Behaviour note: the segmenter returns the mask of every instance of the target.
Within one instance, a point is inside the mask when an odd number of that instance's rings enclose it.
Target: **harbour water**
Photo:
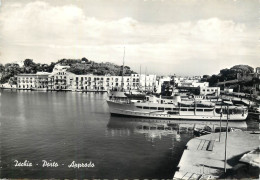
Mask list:
[[[176,121],[174,126],[170,126],[168,121],[160,120],[150,120],[137,118],[117,117],[111,117],[109,113],[106,101],[106,94],[96,93],[50,92],[12,91],[1,91],[0,104],[0,178],[92,178],[108,179],[116,178],[121,179],[126,178],[130,179],[137,178],[142,179],[146,178],[171,179],[176,169],[186,144],[193,136],[191,129],[195,123],[187,122],[185,126],[180,127],[180,122]],[[68,167],[73,161],[76,163],[91,163],[95,167],[79,167],[81,168]],[[21,167],[15,166],[16,160],[20,162],[29,161],[33,165],[30,167],[25,166]],[[51,164],[55,162],[59,165],[56,167],[43,167],[44,160]],[[239,128],[246,129],[247,127],[246,122],[236,124]],[[166,130],[159,129],[162,125],[170,128]],[[254,124],[250,124],[254,128]]]

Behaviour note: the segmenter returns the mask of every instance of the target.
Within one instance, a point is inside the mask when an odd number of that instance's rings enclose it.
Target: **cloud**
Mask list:
[[[122,63],[123,46],[126,46],[126,63],[138,69],[140,63],[146,66],[155,73],[182,73],[185,71],[190,74],[205,73],[216,71],[216,67],[229,66],[233,64],[238,64],[248,58],[256,59],[258,57],[256,48],[252,48],[256,43],[255,39],[256,31],[247,27],[245,24],[237,23],[231,20],[223,20],[216,17],[194,21],[171,23],[144,23],[128,17],[111,20],[98,19],[98,18],[85,15],[84,10],[75,5],[54,6],[46,2],[38,1],[34,1],[26,4],[14,3],[3,6],[0,13],[0,26],[2,55],[0,61],[20,60],[29,57],[33,58],[37,61],[52,61],[62,58],[80,58],[84,56],[91,59],[99,61],[112,61],[116,63]],[[199,71],[199,66],[205,68],[204,71]]]

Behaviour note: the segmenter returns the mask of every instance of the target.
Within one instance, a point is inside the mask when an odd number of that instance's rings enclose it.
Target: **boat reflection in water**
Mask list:
[[[181,141],[181,134],[188,134],[192,136],[195,129],[202,129],[206,127],[210,129],[214,132],[216,128],[220,128],[220,122],[216,121],[199,121],[169,120],[153,119],[141,118],[127,117],[111,116],[109,122],[107,126],[108,127],[107,131],[108,135],[115,136],[113,135],[125,136],[129,136],[132,134],[144,134],[145,138],[149,141],[153,141],[155,139],[160,139],[164,136],[171,135],[177,141]],[[239,122],[229,122],[228,124],[230,128],[245,130],[247,129],[247,125],[245,121]],[[226,121],[222,119],[222,127],[225,127]]]

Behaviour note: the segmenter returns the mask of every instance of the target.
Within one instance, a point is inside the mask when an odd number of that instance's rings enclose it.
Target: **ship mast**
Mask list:
[[[139,77],[139,81],[138,90],[141,90],[141,64],[140,66],[140,70]]]
[[[146,79],[147,67],[145,69],[145,93],[146,91]]]
[[[123,81],[124,73],[124,67],[125,59],[124,61],[125,57],[125,46],[124,48],[123,60],[122,73],[122,78],[121,87],[121,91],[123,91],[124,87],[124,79]]]

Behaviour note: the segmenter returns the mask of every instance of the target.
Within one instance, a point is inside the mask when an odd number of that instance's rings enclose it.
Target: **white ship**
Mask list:
[[[196,101],[198,102],[190,101],[182,101],[179,96],[173,96],[172,99],[166,99],[158,98],[154,96],[146,96],[145,100],[132,100],[123,98],[113,97],[113,96],[107,101],[111,115],[118,115],[140,117],[162,119],[190,120],[206,120],[219,121],[220,119],[225,120],[227,119],[233,121],[242,121],[246,119],[248,115],[248,111],[245,106],[223,105],[218,105],[214,102],[206,101]]]

